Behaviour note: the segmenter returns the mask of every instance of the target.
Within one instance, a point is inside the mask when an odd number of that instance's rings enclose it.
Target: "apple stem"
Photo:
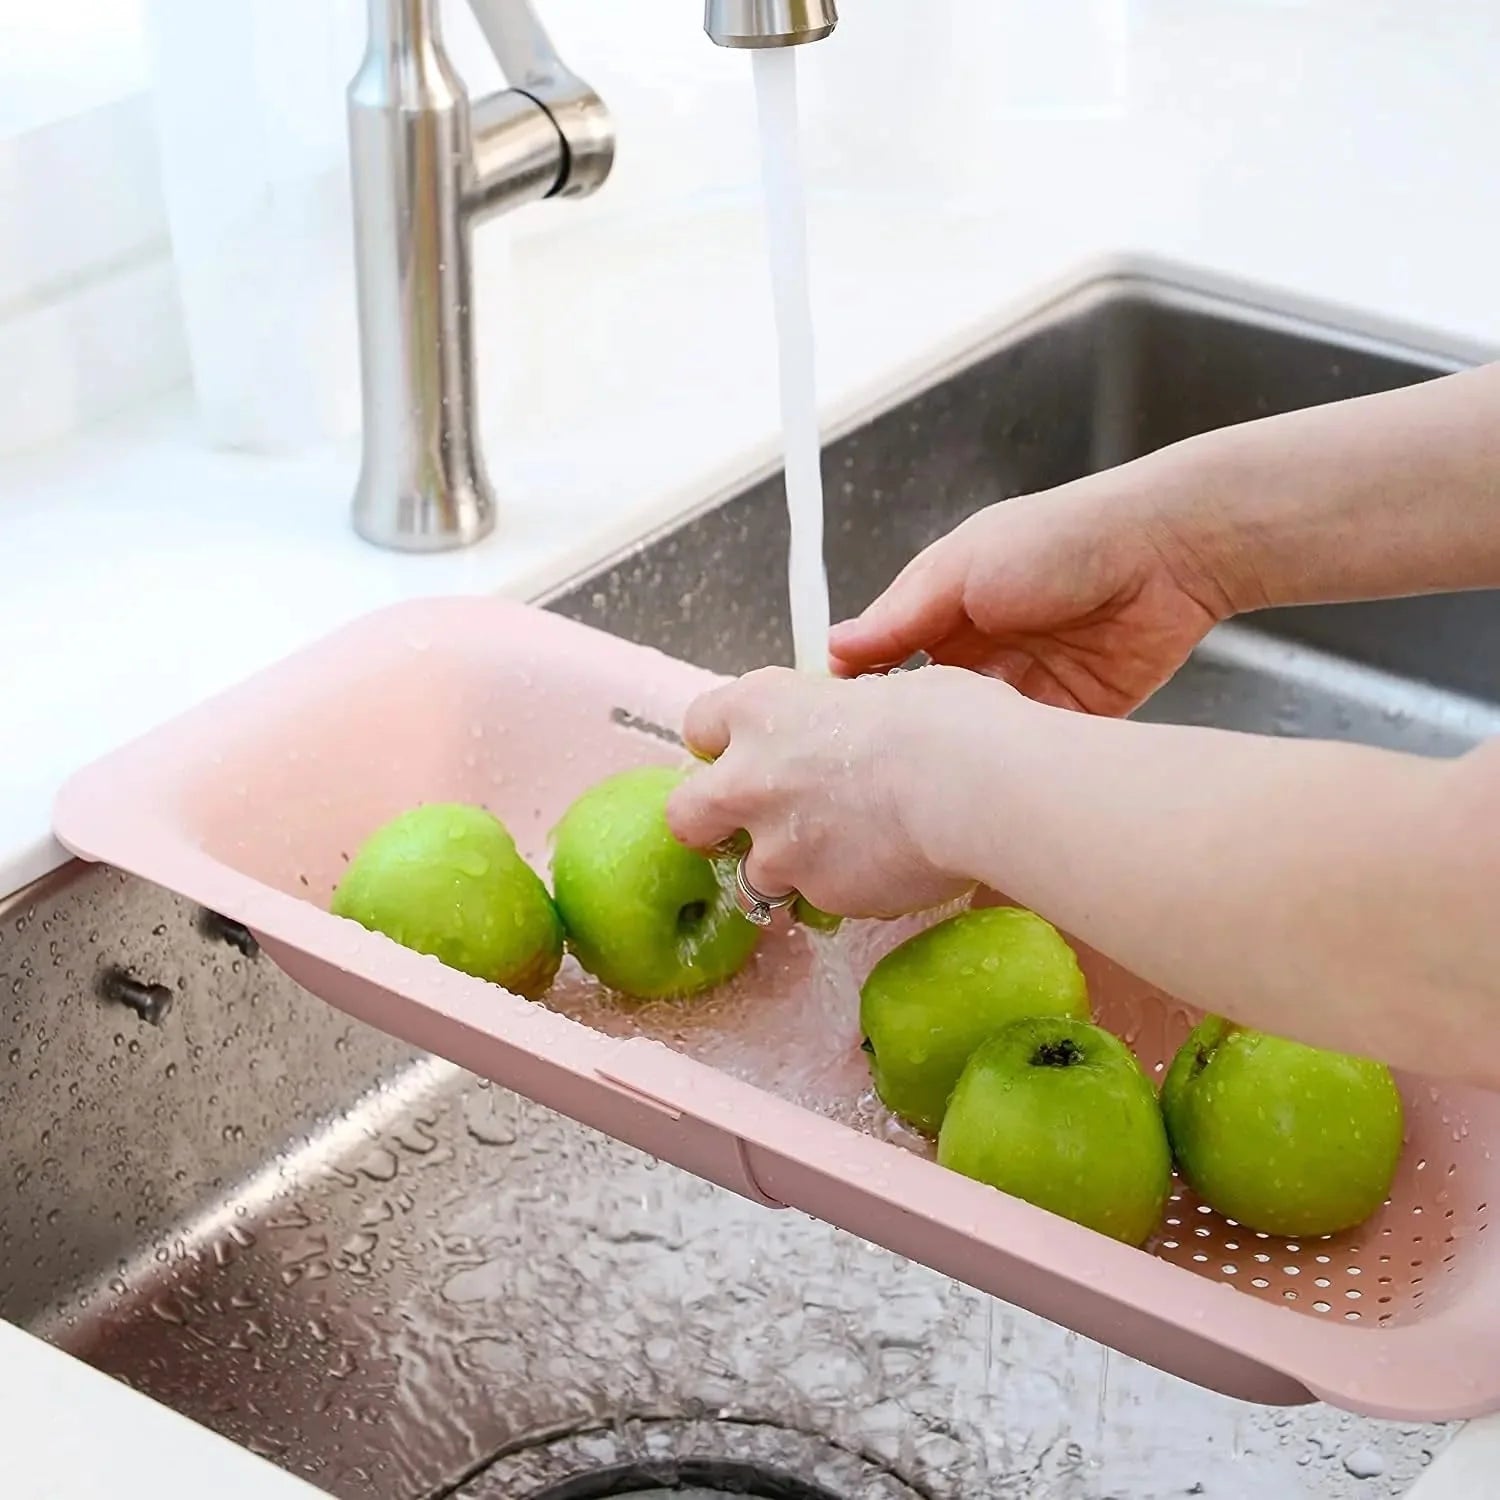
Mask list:
[[[1045,1043],[1039,1046],[1032,1059],[1033,1066],[1066,1067],[1077,1065],[1083,1061],[1083,1052],[1073,1040],[1065,1038],[1058,1041]]]

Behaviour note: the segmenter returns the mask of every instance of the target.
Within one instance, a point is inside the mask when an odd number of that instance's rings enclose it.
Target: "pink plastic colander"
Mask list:
[[[1179,1191],[1150,1250],[1131,1249],[939,1167],[872,1104],[857,1026],[857,984],[877,956],[912,930],[912,924],[849,924],[834,941],[787,929],[770,935],[746,972],[718,993],[680,1004],[633,1007],[606,995],[569,963],[546,1004],[529,1003],[327,914],[326,903],[349,855],[380,822],[421,801],[461,800],[489,806],[543,870],[547,832],[575,796],[603,776],[636,763],[682,759],[671,733],[690,698],[716,679],[696,668],[534,608],[481,598],[404,604],[364,619],[82,771],[56,803],[56,832],[73,852],[146,878],[247,925],[278,964],[316,996],[367,1022],[767,1206],[795,1206],[1147,1362],[1227,1394],[1270,1404],[1320,1398],[1366,1414],[1415,1419],[1463,1418],[1500,1408],[1500,1258],[1486,1229],[1500,1182],[1488,1142],[1500,1138],[1500,1097],[1404,1078],[1410,1142],[1388,1206],[1360,1230],[1330,1239],[1292,1242],[1243,1231]],[[1192,1021],[1188,1010],[1082,948],[1098,1016],[1159,1072]]]

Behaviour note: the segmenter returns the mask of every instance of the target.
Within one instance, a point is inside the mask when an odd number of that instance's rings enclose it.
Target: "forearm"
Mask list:
[[[912,789],[936,861],[1036,909],[1169,994],[1264,1029],[1428,1072],[1500,1086],[1500,928],[1492,913],[1500,866],[1487,833],[1500,815],[1492,751],[1459,762],[1430,761],[1352,746],[1293,741],[1094,718],[1040,707],[978,682],[961,737],[948,738],[929,763],[943,766],[942,785]]]
[[[1273,605],[1383,597],[1500,585],[1500,365],[1492,365],[1401,390],[1300,411],[1213,432],[1142,459],[1125,471],[1186,566],[1207,574],[1235,611]]]

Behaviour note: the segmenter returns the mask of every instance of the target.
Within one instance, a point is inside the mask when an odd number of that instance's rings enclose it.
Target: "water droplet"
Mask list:
[[[1343,1466],[1350,1475],[1359,1479],[1369,1479],[1381,1476],[1385,1471],[1385,1461],[1379,1452],[1369,1447],[1359,1447],[1345,1454],[1343,1458]]]

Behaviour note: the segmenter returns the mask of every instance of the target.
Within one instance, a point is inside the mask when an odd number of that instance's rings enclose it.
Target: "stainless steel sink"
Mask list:
[[[1320,1408],[1262,1411],[1199,1392],[797,1214],[764,1211],[353,1024],[282,978],[239,931],[114,872],[73,870],[11,907],[0,933],[0,1313],[340,1496],[544,1500],[623,1494],[759,1494],[791,1500],[1049,1500],[1400,1495],[1446,1433],[1353,1420]],[[1136,276],[1083,285],[928,390],[834,441],[826,453],[830,579],[840,613],[867,601],[914,551],[982,504],[1064,480],[1216,424],[1428,378],[1459,361]],[[1148,708],[1150,717],[1357,739],[1444,755],[1500,730],[1500,600],[1475,595],[1407,604],[1294,612],[1226,628]],[[781,495],[771,480],[715,505],[559,593],[555,608],[724,671],[787,659]]]

